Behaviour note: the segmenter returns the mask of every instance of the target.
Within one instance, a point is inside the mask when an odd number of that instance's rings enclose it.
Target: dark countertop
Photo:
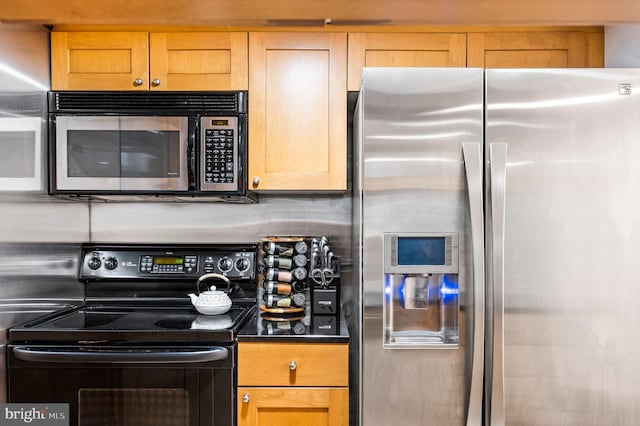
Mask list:
[[[256,315],[247,322],[238,333],[238,342],[300,342],[335,343],[348,343],[350,339],[345,319],[341,311],[336,315],[312,315],[310,307],[306,307],[305,312],[297,315],[291,314],[289,318],[262,312],[258,307]]]

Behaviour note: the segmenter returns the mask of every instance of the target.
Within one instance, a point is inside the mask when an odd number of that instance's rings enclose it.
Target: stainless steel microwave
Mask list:
[[[99,195],[188,195],[193,196],[216,195],[245,195],[247,176],[247,92],[49,92],[49,111],[50,193],[56,194]]]

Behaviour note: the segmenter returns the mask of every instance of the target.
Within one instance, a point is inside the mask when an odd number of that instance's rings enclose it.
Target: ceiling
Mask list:
[[[304,26],[410,25],[605,25],[620,23],[640,23],[640,0],[634,0],[1,0],[0,13],[0,22],[24,22],[46,24],[174,25],[207,26]]]

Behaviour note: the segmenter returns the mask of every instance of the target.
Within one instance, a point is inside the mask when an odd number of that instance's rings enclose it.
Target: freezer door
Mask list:
[[[364,70],[362,87],[357,111],[356,150],[358,174],[354,180],[357,206],[353,209],[361,215],[354,220],[361,235],[361,274],[362,325],[360,393],[362,425],[452,425],[479,424],[481,417],[483,350],[483,292],[482,131],[483,75],[481,69],[383,69],[369,68]],[[402,266],[402,242],[398,241],[398,253],[395,257],[388,246],[395,239],[408,238],[410,244],[436,247],[442,238],[442,247],[450,247],[438,262],[436,257]],[[457,279],[455,318],[442,319],[452,311],[445,309],[439,312],[438,295],[431,292],[443,291],[443,285],[451,274]],[[420,326],[427,330],[440,320],[459,326],[459,340],[443,334],[416,329]],[[420,273],[415,264],[448,265],[442,273]],[[450,250],[455,250],[455,261],[447,262]],[[393,262],[396,258],[396,264],[385,269],[384,264]],[[451,238],[451,245],[444,244],[446,238]],[[391,297],[396,303],[384,303]]]
[[[493,344],[489,356],[493,369],[488,373],[491,425],[578,425],[637,424],[640,414],[640,366],[640,311],[637,307],[640,297],[638,248],[640,244],[640,72],[636,70],[486,70],[486,88],[487,234],[488,296]]]

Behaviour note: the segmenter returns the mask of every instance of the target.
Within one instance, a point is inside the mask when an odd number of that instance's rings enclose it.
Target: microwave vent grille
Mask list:
[[[166,92],[162,93],[154,92],[143,93],[137,92],[130,93],[126,92],[52,92],[50,100],[50,111],[81,111],[85,112],[98,111],[114,112],[133,111],[207,111],[239,113],[246,112],[247,108],[247,99],[246,92]]]

